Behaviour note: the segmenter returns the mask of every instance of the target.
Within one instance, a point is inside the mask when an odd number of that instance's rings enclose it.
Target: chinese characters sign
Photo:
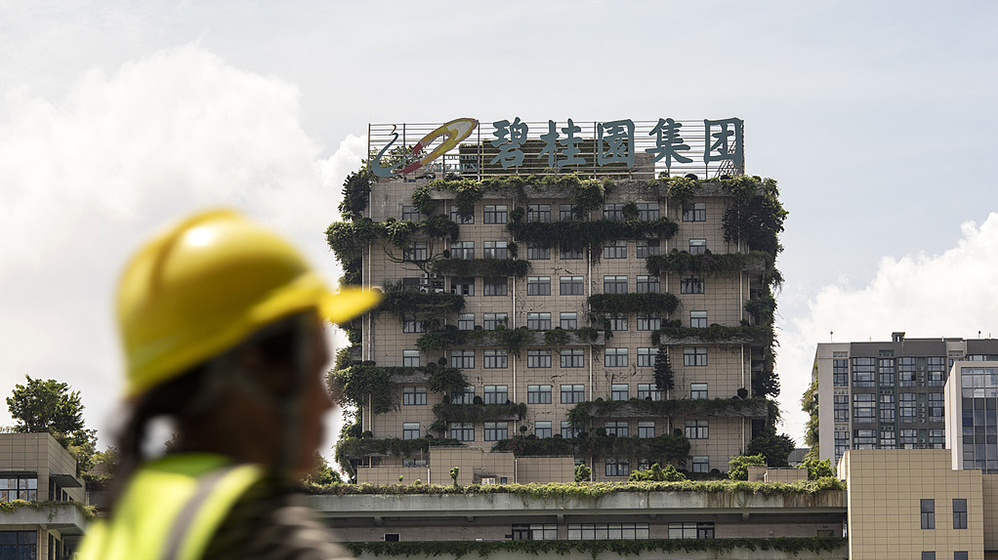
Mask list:
[[[479,175],[581,173],[661,174],[694,173],[735,175],[744,173],[743,121],[737,118],[696,121],[679,121],[669,118],[640,122],[624,119],[585,123],[569,119],[565,122],[529,123],[516,117],[495,121],[488,126],[468,118],[456,119],[433,129],[423,125],[370,125],[369,136],[372,172],[381,177],[440,172]]]

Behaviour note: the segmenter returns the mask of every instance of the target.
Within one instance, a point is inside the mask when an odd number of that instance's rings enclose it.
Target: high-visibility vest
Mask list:
[[[249,488],[263,478],[265,471],[260,465],[234,464],[225,457],[207,454],[179,454],[165,457],[142,466],[133,476],[116,505],[111,519],[92,524],[78,552],[78,560],[200,560],[218,527],[227,517],[232,507]]]

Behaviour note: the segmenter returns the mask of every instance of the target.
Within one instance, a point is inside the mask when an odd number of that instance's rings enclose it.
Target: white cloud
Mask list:
[[[962,238],[956,247],[938,255],[920,254],[901,258],[883,257],[872,281],[866,286],[855,290],[841,284],[824,286],[809,303],[807,314],[784,325],[780,337],[779,369],[782,387],[782,405],[787,421],[786,431],[802,443],[805,417],[797,403],[809,383],[816,343],[829,341],[832,332],[835,341],[889,340],[893,331],[904,331],[907,337],[957,337],[972,338],[998,335],[998,250],[998,213],[991,213],[980,227],[971,221],[962,225]]]
[[[348,137],[331,158],[321,159],[322,146],[303,130],[298,87],[275,78],[238,70],[198,45],[187,45],[124,64],[111,74],[96,68],[79,78],[64,99],[55,102],[26,95],[24,89],[8,89],[0,107],[0,232],[0,335],[6,343],[0,358],[0,393],[6,393],[26,375],[64,380],[82,392],[89,425],[100,428],[103,443],[108,443],[112,409],[121,389],[121,364],[112,317],[113,293],[119,269],[145,236],[169,221],[203,206],[233,206],[285,233],[295,241],[332,285],[339,272],[321,234],[330,221],[337,220],[340,184],[348,171],[358,166],[367,145],[362,138]]]

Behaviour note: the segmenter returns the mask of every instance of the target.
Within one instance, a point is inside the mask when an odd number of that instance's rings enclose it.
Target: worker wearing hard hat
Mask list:
[[[290,243],[231,211],[210,211],[193,216],[150,240],[127,265],[119,289],[116,308],[127,361],[127,398],[132,410],[119,441],[121,462],[109,519],[94,525],[78,552],[80,560],[242,558],[335,558],[345,555],[325,530],[288,492],[290,480],[309,471],[322,435],[322,416],[333,407],[322,378],[329,357],[321,321],[343,322],[363,313],[377,303],[379,293],[354,289],[332,294]],[[173,418],[177,436],[173,450],[161,458],[145,462],[142,449],[149,422],[160,417]]]

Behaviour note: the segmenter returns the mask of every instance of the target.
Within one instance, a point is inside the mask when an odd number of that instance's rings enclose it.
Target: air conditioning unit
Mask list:
[[[429,293],[429,289],[426,287],[421,286],[418,290],[422,293]]]
[[[428,286],[430,282],[431,281],[427,278],[424,277],[420,279],[419,284],[424,286]]]
[[[436,288],[435,287],[434,292],[440,294],[444,293],[444,289],[442,288]]]
[[[421,278],[426,279],[430,277],[431,276],[427,273],[422,273],[421,276]]]

